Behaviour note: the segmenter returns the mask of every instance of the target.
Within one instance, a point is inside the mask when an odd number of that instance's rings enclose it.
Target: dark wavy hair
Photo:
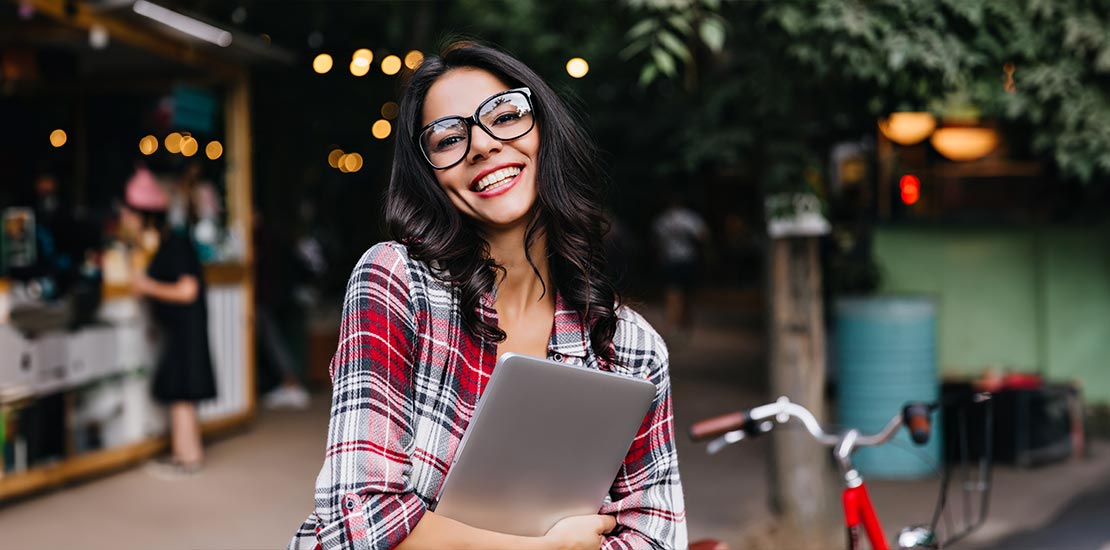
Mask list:
[[[425,95],[435,81],[452,69],[471,68],[487,71],[511,88],[528,87],[532,94],[539,141],[536,203],[531,213],[523,244],[534,273],[540,275],[529,252],[539,235],[545,235],[552,282],[566,303],[582,315],[589,332],[594,354],[608,362],[615,360],[611,347],[616,328],[620,298],[605,272],[603,236],[608,227],[602,207],[603,192],[596,148],[574,115],[544,80],[520,61],[498,49],[470,42],[455,42],[437,56],[428,56],[412,75],[400,103],[392,174],[386,201],[386,220],[392,238],[406,245],[412,258],[434,265],[437,277],[460,290],[464,325],[472,334],[501,343],[506,334],[479,314],[481,294],[493,287],[497,272],[505,270],[489,256],[489,248],[478,227],[452,204],[412,138],[423,127],[422,116]]]

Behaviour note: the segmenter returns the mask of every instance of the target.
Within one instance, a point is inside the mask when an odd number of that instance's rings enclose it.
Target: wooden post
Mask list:
[[[245,71],[233,79],[225,100],[227,173],[226,177],[229,231],[237,232],[242,248],[242,263],[246,268],[246,275],[242,281],[245,316],[242,331],[244,338],[243,360],[247,378],[245,388],[248,415],[253,415],[255,408],[255,353],[254,290],[253,214],[252,191],[253,179],[250,89],[250,83]]]
[[[826,348],[822,301],[821,272],[818,257],[819,237],[790,237],[771,239],[769,269],[770,319],[770,387],[772,397],[785,396],[811,410],[820,422],[825,423]],[[830,450],[817,444],[807,432],[799,430],[777,430],[772,436],[770,468],[772,506],[782,521],[782,533],[791,539],[791,545],[803,548],[826,548],[839,541],[834,520],[838,515],[839,496],[836,491],[834,472],[830,462]]]

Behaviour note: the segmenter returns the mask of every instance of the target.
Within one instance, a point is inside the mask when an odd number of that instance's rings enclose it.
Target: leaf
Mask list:
[[[725,38],[725,28],[720,20],[711,18],[703,21],[699,28],[699,34],[702,40],[709,49],[715,53],[720,53],[723,49]]]
[[[677,57],[688,62],[691,60],[691,55],[687,47],[671,32],[663,30],[657,36],[661,44]]]
[[[647,87],[656,77],[658,73],[657,67],[653,64],[648,64],[643,67],[640,75],[639,82],[642,87]]]
[[[655,30],[658,26],[657,20],[650,17],[641,21],[632,27],[626,34],[626,39],[633,40],[642,37]]]
[[[654,60],[660,71],[670,78],[676,74],[676,65],[673,57],[664,50],[657,47],[652,49],[651,53]]]
[[[702,0],[703,5],[709,9],[715,11],[719,11],[721,7],[721,3],[720,0]]]
[[[631,58],[645,50],[650,43],[650,39],[642,38],[632,42],[619,52],[619,57],[626,60]]]
[[[667,23],[672,27],[681,33],[688,36],[693,34],[693,29],[691,23],[685,15],[673,15],[667,18]]]

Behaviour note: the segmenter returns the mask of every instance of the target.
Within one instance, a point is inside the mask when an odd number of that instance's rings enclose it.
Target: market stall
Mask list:
[[[167,447],[165,411],[150,397],[149,382],[158,347],[143,301],[131,295],[127,273],[137,254],[114,238],[112,220],[124,179],[136,165],[150,166],[166,186],[183,197],[182,227],[194,240],[204,262],[211,351],[216,373],[217,398],[200,403],[199,412],[206,435],[241,426],[254,415],[253,277],[251,242],[251,149],[248,62],[281,60],[283,54],[257,37],[242,35],[147,2],[83,2],[38,0],[5,4],[0,23],[0,108],[14,124],[8,128],[0,162],[7,167],[0,205],[4,225],[0,285],[0,501],[144,460]]]

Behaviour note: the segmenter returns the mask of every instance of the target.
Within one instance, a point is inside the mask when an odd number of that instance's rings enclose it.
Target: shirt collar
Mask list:
[[[585,359],[590,345],[588,333],[581,315],[565,302],[561,293],[556,290],[555,299],[555,308],[554,323],[548,349],[549,355],[560,354],[567,356]]]

